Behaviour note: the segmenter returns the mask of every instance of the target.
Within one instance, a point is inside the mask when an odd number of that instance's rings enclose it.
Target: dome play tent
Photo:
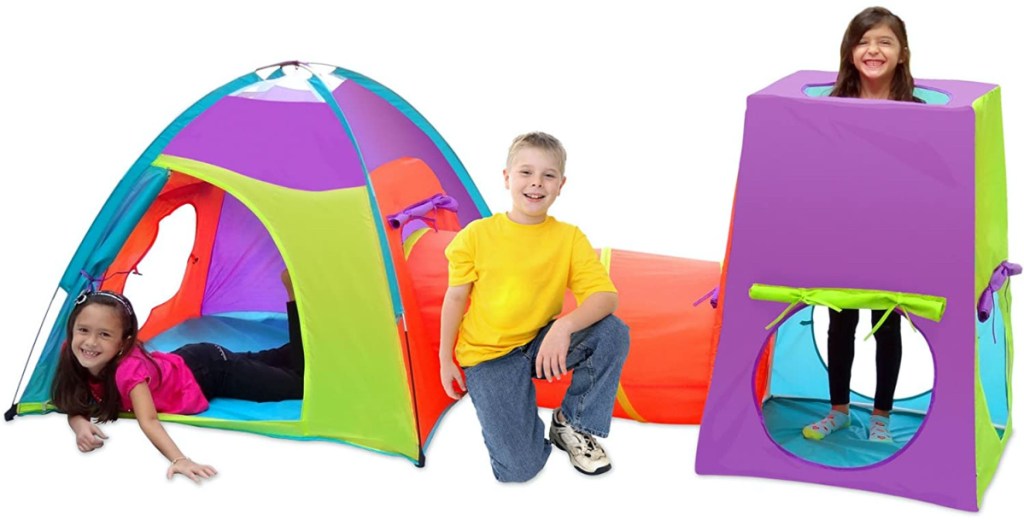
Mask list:
[[[50,386],[64,335],[63,326],[78,294],[95,282],[105,289],[122,290],[126,273],[133,270],[153,245],[161,220],[180,206],[193,206],[196,216],[195,238],[179,290],[170,300],[154,308],[139,335],[152,350],[170,350],[188,342],[211,341],[241,351],[269,348],[286,342],[285,293],[277,277],[285,266],[290,271],[301,321],[306,363],[303,399],[276,403],[255,403],[224,399],[214,400],[209,410],[197,416],[162,416],[163,420],[291,438],[335,440],[406,457],[422,466],[424,448],[441,414],[451,403],[437,382],[437,356],[409,339],[419,337],[409,313],[410,286],[403,279],[403,256],[393,254],[383,216],[398,206],[416,203],[425,190],[446,193],[457,205],[457,221],[462,225],[489,212],[458,158],[432,126],[397,94],[363,75],[336,67],[290,62],[263,68],[234,80],[201,99],[168,126],[129,169],[99,213],[60,280],[55,301],[56,323],[46,336],[24,389],[6,417],[50,411]],[[392,175],[415,179],[404,183],[384,182]],[[388,187],[376,191],[371,176]]]
[[[821,97],[835,79],[834,73],[800,71],[748,97],[742,155],[725,266],[720,335],[712,380],[699,438],[696,466],[697,473],[760,476],[844,486],[905,496],[967,510],[977,510],[1012,430],[1010,296],[1006,278],[1020,269],[1007,261],[1007,206],[1000,89],[995,85],[956,81],[919,81],[916,94],[927,104]],[[801,437],[801,427],[824,416],[829,408],[827,370],[814,345],[812,305],[833,308],[881,309],[898,313],[926,340],[935,363],[932,388],[896,402],[892,418],[893,444],[867,442],[861,426],[868,412],[854,410],[854,426],[816,442]],[[871,397],[853,393],[852,404],[870,409]],[[870,349],[859,356],[874,357]]]

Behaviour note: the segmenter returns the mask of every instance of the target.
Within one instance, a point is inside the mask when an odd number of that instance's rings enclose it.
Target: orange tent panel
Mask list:
[[[168,300],[152,310],[146,323],[142,324],[139,336],[144,341],[187,319],[200,316],[210,259],[224,195],[222,190],[199,180],[173,171],[166,184],[138,224],[105,274],[102,289],[123,293],[128,273],[134,270],[156,241],[161,220],[179,208],[187,204],[192,205],[196,212],[196,234],[194,244],[189,256],[182,283],[177,293]]]
[[[404,346],[403,353],[410,385],[413,390],[421,445],[425,444],[439,417],[453,401],[446,395],[440,383],[439,372],[439,324],[440,300],[434,301],[431,295],[422,295],[418,292],[405,257],[402,240],[402,230],[386,226],[389,250],[394,263],[404,310],[403,320],[396,325]],[[428,166],[422,160],[405,158],[393,161],[379,167],[371,173],[371,181],[382,216],[395,214],[413,204],[443,192],[439,182]],[[455,215],[446,211],[436,211],[430,216],[439,230],[458,230],[458,222]],[[437,307],[437,313],[432,320],[425,320],[422,311],[425,296],[429,308]],[[443,281],[447,281],[446,272]]]

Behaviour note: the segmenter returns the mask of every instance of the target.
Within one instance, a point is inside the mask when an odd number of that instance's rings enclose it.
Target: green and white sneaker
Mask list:
[[[564,424],[558,420],[559,409],[553,412],[549,434],[550,441],[558,448],[568,453],[571,462],[576,469],[582,473],[589,475],[598,475],[611,470],[611,461],[599,443],[590,434],[576,431],[568,424]]]

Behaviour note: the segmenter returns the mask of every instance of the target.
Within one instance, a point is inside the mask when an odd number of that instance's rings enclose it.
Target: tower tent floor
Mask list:
[[[830,408],[828,400],[815,400],[772,397],[763,406],[764,425],[771,438],[786,451],[804,460],[833,467],[853,468],[866,466],[880,462],[894,455],[910,442],[919,429],[925,416],[917,413],[892,412],[890,420],[890,431],[894,439],[892,443],[868,441],[868,425],[870,410],[851,406],[851,425],[832,434],[820,441],[808,440],[801,435],[803,427],[824,417]]]

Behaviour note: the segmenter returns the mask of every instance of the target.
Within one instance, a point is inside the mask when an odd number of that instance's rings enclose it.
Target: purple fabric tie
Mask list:
[[[88,280],[92,291],[98,291],[103,282],[114,277],[114,276],[135,274],[141,276],[141,273],[135,268],[130,269],[132,270],[113,273],[109,276],[98,278],[93,277],[83,269],[80,272],[84,278]]]
[[[718,304],[719,292],[719,287],[716,287],[704,295],[692,304],[695,307],[702,303],[710,298],[710,304],[713,309],[717,309]]]
[[[431,197],[411,205],[399,212],[386,217],[389,225],[394,229],[399,229],[407,222],[411,220],[421,220],[434,227],[435,219],[427,216],[430,212],[437,210],[446,210],[454,212],[458,210],[458,204],[456,200],[449,196],[441,194],[436,194]]]
[[[1003,261],[992,273],[989,284],[983,291],[978,303],[978,317],[980,322],[984,322],[988,320],[991,314],[994,304],[994,294],[999,291],[1010,276],[1017,275],[1022,272],[1022,266],[1018,264]]]

